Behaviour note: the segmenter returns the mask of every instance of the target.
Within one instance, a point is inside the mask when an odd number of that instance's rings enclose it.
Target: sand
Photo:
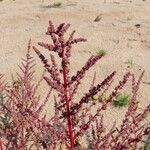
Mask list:
[[[1,55],[0,64],[0,73],[6,74],[6,78],[11,79],[11,74],[18,71],[18,65],[20,62],[22,57],[25,55],[28,41],[31,37],[32,45],[36,45],[38,41],[48,40],[47,36],[44,34],[47,28],[48,21],[51,20],[57,25],[63,22],[67,23],[71,23],[71,27],[68,32],[70,32],[75,29],[77,32],[75,37],[82,37],[87,38],[87,42],[81,44],[75,45],[72,51],[73,53],[71,67],[72,73],[75,73],[86,61],[91,55],[96,53],[98,50],[103,49],[107,51],[107,55],[90,70],[82,84],[78,96],[83,95],[90,83],[95,71],[97,72],[96,82],[100,81],[115,69],[117,72],[115,83],[121,78],[123,74],[129,70],[135,73],[138,77],[142,70],[145,70],[145,74],[141,86],[139,94],[139,99],[141,103],[141,108],[150,103],[150,0],[143,1],[141,0],[106,0],[105,4],[103,0],[62,0],[62,7],[58,8],[47,8],[46,6],[53,3],[53,1],[43,0],[3,0],[0,4],[0,57]],[[123,112],[127,109],[121,109],[112,107],[108,112],[108,117],[114,118],[119,120],[124,113]],[[36,71],[36,76],[35,80],[37,80],[42,71],[41,63],[33,51],[32,53],[36,59],[37,64]],[[97,22],[93,22],[98,15],[101,19]]]

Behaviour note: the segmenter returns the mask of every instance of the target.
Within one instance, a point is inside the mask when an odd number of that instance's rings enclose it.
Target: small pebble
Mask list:
[[[95,19],[94,22],[99,22],[102,18],[102,14],[98,15]]]
[[[141,24],[136,24],[134,25],[136,28],[140,28],[141,26]]]

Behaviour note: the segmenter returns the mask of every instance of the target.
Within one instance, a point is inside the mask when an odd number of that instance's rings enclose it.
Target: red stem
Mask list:
[[[3,150],[2,146],[3,144],[2,140],[0,140],[0,150]]]
[[[66,104],[65,102],[67,112],[67,116],[68,126],[69,134],[71,150],[74,150],[75,143],[74,145],[75,142],[73,130],[72,119],[71,120],[70,110],[69,101],[67,89],[67,75],[66,68],[64,65],[63,69],[63,73],[64,87],[64,93]],[[64,58],[64,50],[62,53],[62,58]],[[63,64],[62,65],[63,67]]]

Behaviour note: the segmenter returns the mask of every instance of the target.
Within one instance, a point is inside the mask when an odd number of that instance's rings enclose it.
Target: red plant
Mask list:
[[[143,72],[140,77],[136,82],[134,75],[129,72],[124,75],[122,80],[118,84],[115,88],[110,94],[107,100],[102,102],[102,104],[98,104],[97,112],[94,114],[91,113],[92,106],[96,106],[95,102],[91,101],[91,97],[99,92],[102,96],[108,89],[111,85],[114,77],[116,73],[116,71],[113,72],[105,78],[102,82],[95,86],[93,85],[85,95],[77,102],[74,97],[83,78],[89,69],[98,61],[103,57],[103,54],[99,54],[91,56],[86,63],[75,75],[71,76],[69,67],[70,63],[71,52],[73,44],[81,42],[85,42],[86,40],[82,38],[74,38],[75,31],[72,32],[66,41],[64,35],[68,29],[70,24],[61,23],[56,29],[50,20],[48,29],[46,35],[50,36],[54,44],[39,42],[38,45],[49,51],[55,53],[59,56],[61,65],[58,65],[55,59],[55,56],[51,53],[50,58],[51,64],[46,58],[36,47],[32,47],[41,60],[48,73],[44,78],[48,85],[53,89],[55,89],[58,94],[57,98],[55,98],[55,113],[54,117],[50,121],[51,126],[53,126],[54,132],[49,134],[55,135],[53,137],[53,142],[49,145],[45,143],[46,147],[49,148],[56,149],[56,145],[65,145],[69,149],[73,150],[78,149],[83,149],[80,143],[79,138],[84,138],[87,134],[89,138],[90,147],[85,149],[104,150],[110,149],[119,150],[124,150],[130,147],[136,147],[138,142],[149,132],[145,132],[147,126],[143,122],[144,117],[147,112],[150,111],[150,105],[145,108],[143,112],[139,113],[137,111],[138,102],[136,98],[139,85],[143,75]],[[121,128],[116,128],[115,123],[111,130],[106,134],[104,130],[102,111],[107,109],[109,103],[111,103],[117,96],[123,88],[127,81],[132,81],[132,95],[129,107],[122,125]],[[63,131],[61,134],[59,130]],[[59,128],[55,128],[56,125]],[[86,133],[92,131],[92,133]],[[51,125],[54,124],[55,126]]]
[[[18,67],[20,67],[21,73],[18,74],[16,79],[13,81],[12,85],[6,87],[5,83],[4,82],[0,82],[1,105],[0,110],[0,124],[1,122],[0,131],[0,135],[3,141],[3,147],[8,150],[20,150],[25,149],[28,147],[30,149],[35,146],[37,147],[38,140],[39,136],[38,134],[41,129],[41,127],[44,123],[45,121],[43,120],[41,115],[43,108],[46,104],[49,98],[51,92],[52,91],[48,92],[42,104],[39,104],[40,99],[40,95],[37,94],[37,90],[39,87],[43,79],[43,75],[37,84],[33,84],[34,70],[33,68],[35,65],[33,57],[31,57],[30,52],[30,42],[29,42],[27,54],[25,59],[23,59],[22,65]],[[1,80],[2,81],[2,77]]]
[[[4,150],[3,149],[2,147],[3,143],[0,139],[0,150]]]
[[[112,92],[108,91],[114,79],[116,71],[109,74],[101,83],[94,85],[94,78],[91,86],[79,101],[75,96],[78,91],[80,83],[89,69],[99,60],[104,56],[104,53],[100,53],[94,56],[94,55],[89,58],[87,62],[75,75],[71,76],[70,71],[70,62],[71,52],[73,44],[80,42],[85,42],[86,40],[82,38],[74,38],[75,31],[72,32],[68,40],[65,40],[64,34],[65,34],[70,25],[68,24],[61,24],[55,29],[54,25],[50,21],[47,33],[46,34],[52,38],[53,44],[49,44],[41,42],[37,43],[44,48],[59,55],[60,60],[59,64],[55,59],[55,55],[51,54],[50,57],[50,61],[35,47],[33,47],[35,51],[43,63],[47,73],[44,71],[40,79],[37,83],[33,82],[35,61],[34,60],[30,53],[30,49],[31,41],[29,41],[26,58],[22,59],[22,63],[19,67],[21,71],[13,81],[12,85],[6,84],[3,75],[0,75],[0,149],[13,150],[30,150],[35,149],[40,150],[44,149],[49,150],[53,150],[57,149],[62,150],[66,149],[77,150],[106,150],[110,149],[115,150],[126,150],[130,148],[137,149],[138,147],[138,143],[142,141],[145,137],[150,135],[150,126],[144,122],[144,120],[150,110],[150,104],[140,112],[138,112],[138,106],[139,102],[137,98],[139,88],[144,72],[142,72],[139,78],[135,80],[135,75],[129,72],[126,73],[116,86]],[[106,125],[103,120],[105,119],[103,113],[108,107],[110,103],[114,101],[128,81],[132,83],[132,88],[128,109],[126,113],[121,126],[119,127],[114,123],[112,127],[109,131],[106,131]],[[54,97],[54,113],[52,117],[45,115],[43,117],[43,110],[47,104],[48,100],[49,100],[52,89],[54,89],[58,95]],[[44,79],[50,87],[50,89],[44,97],[38,94],[37,91]],[[95,94],[100,94],[99,99],[101,100],[106,92],[110,93],[105,101],[100,102],[91,100]],[[92,112],[92,108],[96,109],[96,113]]]

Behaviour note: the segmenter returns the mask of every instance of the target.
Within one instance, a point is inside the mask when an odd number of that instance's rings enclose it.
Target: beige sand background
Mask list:
[[[103,0],[66,0],[62,1],[62,8],[46,8],[47,4],[52,4],[53,0],[3,0],[0,4],[0,73],[6,74],[6,78],[11,79],[11,73],[15,73],[18,69],[17,66],[20,62],[21,58],[25,55],[28,41],[31,37],[33,46],[39,41],[49,40],[44,34],[47,28],[48,22],[50,19],[57,25],[62,22],[71,23],[71,27],[69,31],[70,32],[75,29],[77,32],[76,37],[82,37],[87,38],[88,42],[74,46],[71,67],[73,74],[81,67],[91,55],[96,53],[100,49],[104,49],[107,51],[107,55],[91,69],[80,87],[80,93],[76,96],[79,96],[87,90],[95,70],[97,73],[96,81],[102,81],[103,78],[114,70],[117,70],[116,83],[127,70],[132,70],[137,76],[145,69],[145,73],[139,94],[139,99],[141,103],[141,108],[150,103],[150,0],[106,0],[105,4]],[[126,109],[115,108],[110,106],[108,111],[106,120],[113,123],[113,119],[121,118],[123,115]],[[34,52],[32,52],[35,57],[37,62],[36,75],[35,81],[37,80],[42,71],[39,59],[35,56]],[[99,14],[102,19],[98,22],[94,22],[94,20]],[[140,24],[140,27],[136,27],[135,24]],[[46,91],[43,87],[40,91]]]

